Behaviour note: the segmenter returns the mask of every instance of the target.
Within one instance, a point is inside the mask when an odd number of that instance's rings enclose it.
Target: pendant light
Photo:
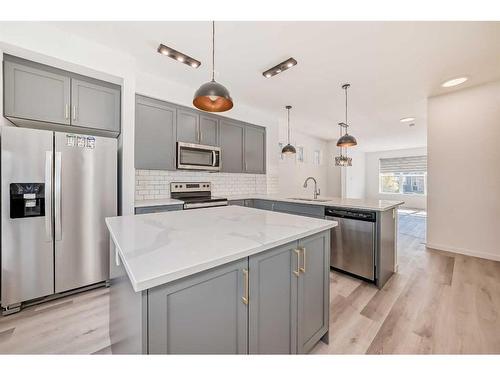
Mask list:
[[[347,129],[348,128],[347,115],[348,104],[347,97],[347,90],[350,86],[351,85],[347,83],[343,85],[342,84],[342,89],[346,90],[345,91],[345,122],[343,123],[339,123],[339,126],[341,126],[341,130],[345,128],[345,134],[342,135],[342,130],[341,133],[341,137],[338,139],[337,144],[338,147],[349,147],[357,145],[357,143],[356,139],[352,136],[348,134]]]
[[[214,80],[215,62],[215,22],[212,20],[212,80],[200,86],[200,87],[195,93],[193,101],[193,105],[197,108],[209,112],[223,112],[229,110],[233,107],[233,102],[228,90],[222,85]]]
[[[287,119],[288,117],[288,144],[283,147],[281,152],[285,155],[292,155],[296,153],[296,150],[294,146],[290,144],[290,109],[293,107],[289,105],[288,104],[285,108],[287,109],[288,114]]]

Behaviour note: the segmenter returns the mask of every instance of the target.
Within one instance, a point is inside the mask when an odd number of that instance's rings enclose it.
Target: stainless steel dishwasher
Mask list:
[[[325,219],[337,221],[339,225],[332,229],[331,236],[331,267],[371,281],[375,281],[375,253],[376,213],[371,211],[331,208],[327,207],[325,210]]]

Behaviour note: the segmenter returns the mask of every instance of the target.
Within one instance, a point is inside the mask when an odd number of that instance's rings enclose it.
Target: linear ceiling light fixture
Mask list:
[[[442,83],[441,86],[445,88],[452,87],[459,85],[467,81],[468,79],[468,78],[464,76],[465,77],[460,77],[448,80]]]
[[[411,122],[415,121],[415,118],[413,117],[403,117],[405,118],[401,118],[400,121],[400,122],[404,123]]]
[[[297,61],[294,58],[290,57],[290,58],[263,72],[264,77],[269,78],[282,72],[283,71],[288,69],[296,65],[297,65]]]
[[[212,78],[209,82],[202,84],[195,93],[193,101],[193,105],[197,108],[209,112],[223,112],[229,110],[233,107],[233,102],[229,92],[223,85],[215,81],[214,77],[215,67],[215,22],[212,20]]]
[[[174,49],[163,44],[160,44],[157,50],[160,54],[167,56],[173,59],[190,66],[194,68],[198,68],[201,64],[201,62],[193,58]]]

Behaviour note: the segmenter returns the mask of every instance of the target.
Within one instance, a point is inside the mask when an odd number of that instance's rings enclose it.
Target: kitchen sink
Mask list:
[[[326,199],[319,199],[303,198],[297,198],[293,197],[295,198],[289,198],[287,199],[303,201],[320,202],[326,202],[330,200]]]

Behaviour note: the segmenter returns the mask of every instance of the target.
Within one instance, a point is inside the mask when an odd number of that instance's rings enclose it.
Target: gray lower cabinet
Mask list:
[[[70,77],[64,75],[49,67],[38,67],[34,64],[22,64],[12,61],[6,59],[4,63],[4,116],[11,117],[70,125],[70,108],[71,82]]]
[[[222,163],[221,170],[223,172],[236,173],[240,173],[244,172],[244,132],[245,126],[237,122],[224,119],[225,120],[220,120],[220,142]]]
[[[136,95],[135,134],[135,169],[149,169],[172,170],[176,169],[175,151],[176,147],[175,141],[176,137],[176,108],[162,101]]]
[[[150,354],[246,354],[248,350],[247,330],[248,320],[247,306],[242,300],[245,291],[244,272],[248,272],[248,260],[245,259],[162,286],[157,287],[148,291],[148,345]]]
[[[329,232],[324,232],[298,241],[298,247],[301,253],[300,276],[298,279],[298,324],[297,353],[307,353],[321,339],[328,344],[329,339],[328,335],[329,319],[329,288],[330,256],[330,236]]]
[[[133,291],[130,283],[123,280],[123,265],[116,266],[113,243],[110,258],[111,289],[110,298],[110,328],[113,353],[188,354],[279,354],[307,353],[320,339],[328,343],[329,315],[329,280],[330,230],[323,232],[205,271],[137,293]]]
[[[199,115],[194,111],[187,110],[181,109],[177,109],[177,141],[189,143],[200,143],[199,124]]]
[[[250,173],[265,173],[265,144],[266,140],[265,137],[266,133],[264,128],[251,126],[252,125],[245,125],[245,135],[244,137],[245,141],[244,145],[245,159],[245,172]]]
[[[98,84],[89,80],[73,79],[71,81],[71,125],[76,126],[104,130],[114,132],[120,132],[120,89],[113,85],[108,86],[103,83]]]
[[[297,203],[284,202],[280,201],[274,202],[273,210],[280,212],[294,214],[304,216],[314,217],[323,219],[325,215],[325,210],[324,206],[316,205],[312,205]]]
[[[249,293],[250,297],[249,310],[249,354],[292,354],[297,353],[297,330],[298,322],[297,317],[298,279],[300,275],[298,271],[298,258],[297,243],[294,242],[269,251],[249,257],[250,279]]]
[[[138,207],[135,208],[135,214],[147,214],[152,213],[167,212],[174,211],[183,210],[183,206],[184,205],[180,204],[179,205],[175,204],[175,205],[158,206]]]
[[[204,145],[217,146],[219,145],[219,121],[217,118],[202,114],[200,116],[199,125],[200,143]]]
[[[259,199],[255,199],[253,203],[253,207],[259,209],[268,210],[273,211],[274,209],[275,201]]]

